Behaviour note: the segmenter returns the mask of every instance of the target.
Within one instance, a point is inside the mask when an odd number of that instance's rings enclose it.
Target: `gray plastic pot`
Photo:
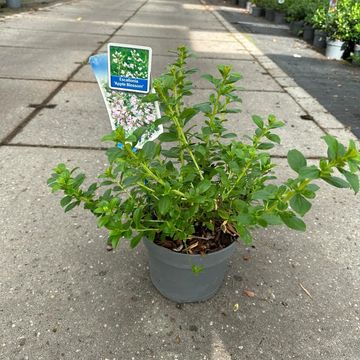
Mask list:
[[[272,9],[265,9],[265,19],[271,22],[273,22],[275,17],[275,11]]]
[[[253,16],[258,17],[264,16],[265,12],[263,8],[255,6],[256,7],[252,7],[251,13]]]
[[[312,26],[308,24],[306,24],[304,25],[303,38],[304,40],[310,43],[313,43],[314,37],[314,30]]]
[[[354,50],[354,54],[355,54],[360,56],[360,44],[355,44]]]
[[[180,303],[205,301],[215,295],[221,286],[228,267],[229,260],[235,249],[235,242],[224,249],[204,256],[198,255],[190,255],[175,252],[155,244],[151,241],[144,238],[143,241],[148,251],[149,258],[150,276],[153,284],[162,295],[171,300]],[[192,270],[193,265],[198,266],[202,266],[203,270],[196,275]]]
[[[332,40],[328,38],[327,40],[326,53],[326,57],[330,59],[341,60],[343,56],[345,48],[345,43],[342,41],[336,40]]]
[[[246,8],[247,4],[247,0],[238,0],[238,6],[242,8]]]
[[[6,3],[7,7],[12,8],[20,8],[21,6],[21,0],[6,0]]]
[[[325,32],[321,30],[315,29],[314,34],[313,46],[319,48],[325,48],[326,46],[326,34]]]
[[[302,20],[298,20],[300,21],[295,21],[290,24],[290,30],[293,35],[297,36],[301,35],[299,34],[303,31],[304,25],[304,21]]]
[[[285,24],[286,22],[285,18],[285,14],[281,12],[275,12],[274,19],[274,23],[277,24]]]

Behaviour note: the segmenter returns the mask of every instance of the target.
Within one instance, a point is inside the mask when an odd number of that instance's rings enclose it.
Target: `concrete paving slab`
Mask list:
[[[60,84],[56,82],[38,81],[10,80],[11,79],[0,79],[0,94],[1,92],[0,101],[1,116],[0,125],[0,142],[27,116],[35,109],[28,106],[30,105],[38,105]]]
[[[102,136],[111,132],[110,122],[107,114],[106,109],[97,84],[68,83],[55,97],[52,102],[58,105],[53,109],[43,109],[26,127],[26,128],[13,139],[12,143],[20,143],[42,145],[80,146],[103,147],[109,144],[101,142]]]
[[[28,79],[41,79],[62,80],[66,80],[79,64],[87,60],[91,53],[90,51],[79,51],[57,48],[49,50],[43,49],[6,48],[6,52],[3,47],[1,58],[0,77],[8,77]]]
[[[358,204],[351,193],[325,186],[320,192],[311,214],[307,216],[308,229],[306,233],[292,232],[281,227],[255,233],[254,248],[247,249],[240,243],[232,259],[226,279],[218,294],[206,303],[177,305],[163,298],[153,287],[149,278],[145,249],[141,245],[134,251],[129,250],[126,240],[114,254],[105,251],[105,233],[96,229],[94,218],[78,210],[64,215],[58,204],[59,198],[49,194],[46,183],[50,168],[61,160],[72,166],[80,165],[88,174],[95,176],[106,162],[101,153],[90,151],[2,147],[0,151],[0,170],[8,176],[0,179],[0,213],[2,248],[0,260],[2,303],[1,307],[2,355],[4,359],[102,359],[130,360],[171,359],[191,360],[198,359],[224,360],[254,358],[260,360],[294,358],[305,360],[322,360],[355,359],[360,350],[358,339],[360,253],[358,244],[360,224],[360,214]],[[244,289],[250,289],[256,293],[253,299],[243,295]],[[286,178],[288,174],[283,167],[284,162],[279,161],[281,174]],[[352,208],[352,218],[347,215],[348,207]],[[301,286],[308,290],[312,298],[305,293]]]
[[[153,55],[171,56],[170,50],[172,52],[182,45],[184,45],[190,48],[200,56],[204,58],[227,59],[251,60],[252,58],[242,46],[242,45],[236,42],[230,42],[220,43],[216,41],[186,40],[175,41],[167,38],[166,39],[150,38],[119,36],[115,36],[110,40],[113,42],[149,46],[153,49]],[[105,52],[107,48],[105,44],[99,51],[101,52]]]
[[[156,15],[151,17],[144,15],[140,13],[134,18],[129,21],[129,24],[141,24],[158,25],[156,24],[163,25],[173,25],[175,24],[179,26],[186,26],[190,28],[197,29],[208,29],[210,25],[210,27],[214,29],[218,29],[223,30],[223,26],[218,22],[214,21],[214,18],[209,14],[204,11],[203,13],[203,17],[199,16],[200,17],[194,17],[190,19],[186,16],[179,18],[175,16],[171,17]]]
[[[27,125],[25,129],[13,139],[12,143],[41,145],[82,146],[99,147],[105,145],[99,141],[103,135],[111,131],[105,108],[97,84],[71,82],[52,100],[59,105],[54,109],[45,109]],[[326,154],[326,147],[320,137],[324,135],[323,131],[312,121],[307,121],[304,129],[304,121],[300,117],[303,113],[290,96],[284,93],[260,92],[251,92],[243,91],[239,93],[243,101],[242,107],[242,113],[229,116],[228,128],[242,136],[253,132],[256,126],[252,124],[251,116],[255,114],[267,118],[268,114],[273,114],[286,123],[286,127],[277,131],[282,138],[282,144],[273,149],[273,154],[285,156],[289,150],[295,147],[302,151],[308,156],[317,156]],[[197,89],[192,100],[193,104],[206,101],[209,94],[208,90]],[[260,98],[262,105],[259,109]],[[199,118],[199,122],[204,121]]]
[[[117,35],[122,36],[155,37],[161,38],[184,39],[211,40],[220,42],[233,41],[234,39],[229,33],[221,29],[189,29],[188,26],[172,25],[158,25],[140,24],[126,23],[117,33]]]
[[[217,69],[218,65],[223,64],[232,66],[234,72],[239,72],[244,78],[237,84],[244,87],[244,90],[275,91],[283,92],[282,88],[269,76],[264,75],[264,70],[255,61],[214,58],[213,59],[205,58],[195,52],[196,57],[189,60],[188,65],[189,67],[193,67],[199,69],[198,73],[193,75],[192,80],[195,88],[200,88],[204,89],[209,88],[213,88],[213,85],[209,82],[201,78],[201,74],[209,73],[219,78],[220,75]],[[167,65],[172,63],[175,59],[168,57],[157,57],[155,56],[153,60],[153,72],[154,76],[158,76],[166,69]]]
[[[193,76],[194,87],[206,89],[207,88],[211,88],[211,84],[200,77],[201,74],[210,73],[217,77],[216,65],[225,64],[233,66],[233,70],[242,74],[243,75],[243,79],[240,83],[246,84],[246,90],[276,91],[283,92],[282,88],[269,76],[264,76],[262,68],[255,61],[241,60],[233,60],[211,59],[199,57],[192,59],[189,63],[189,67],[194,67],[199,69],[199,72]],[[165,71],[166,67],[174,61],[174,57],[160,56],[153,56],[152,69],[152,76],[156,77]],[[91,70],[90,66],[84,66],[74,77],[74,81],[87,81],[96,82],[95,78]]]
[[[83,11],[60,11],[56,12],[42,13],[42,17],[46,18],[50,20],[55,19],[55,21],[59,19],[75,20],[79,21],[96,22],[108,24],[108,25],[115,24],[119,26],[125,22],[133,13],[134,11],[122,12],[111,10],[106,11],[98,13],[95,9],[88,9]]]
[[[251,115],[257,115],[266,120],[268,115],[272,114],[285,123],[285,127],[273,131],[280,136],[282,141],[280,145],[276,145],[271,151],[272,155],[282,156],[286,156],[288,151],[295,148],[303,152],[306,156],[313,157],[326,155],[326,145],[320,137],[326,135],[314,122],[301,119],[302,110],[288,94],[273,92],[255,92],[241,91],[239,94],[243,102],[239,105],[242,110],[241,114],[230,114],[226,126],[230,131],[239,134],[239,136],[250,135],[254,132],[256,128],[251,119]],[[195,95],[192,100],[192,104],[200,103],[206,101],[210,93],[208,90],[203,90],[197,89]],[[195,119],[200,125],[203,120],[200,118]]]
[[[51,32],[74,33],[97,34],[103,34],[110,35],[121,23],[117,22],[113,23],[97,21],[93,21],[70,19],[54,18],[49,21],[49,18],[38,16],[34,17],[24,16],[20,18],[14,18],[6,21],[4,28],[7,28],[23,30],[30,30],[35,31],[35,30]]]
[[[103,44],[106,37],[105,35],[95,35],[93,34],[89,35],[80,33],[56,32],[39,31],[15,29],[2,29],[2,35],[0,39],[0,46],[18,47],[22,47],[36,49],[58,49],[79,51],[86,50],[91,52],[100,45]]]

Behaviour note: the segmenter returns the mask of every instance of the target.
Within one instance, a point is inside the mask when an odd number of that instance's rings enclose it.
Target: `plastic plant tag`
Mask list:
[[[152,49],[149,47],[112,43],[108,43],[109,86],[113,89],[131,92],[148,93],[150,89],[150,79],[151,69]]]
[[[106,107],[110,120],[112,131],[121,126],[124,128],[127,136],[131,135],[135,130],[141,127],[147,127],[136,148],[141,148],[145,142],[156,139],[163,131],[162,125],[156,126],[154,121],[161,117],[158,103],[148,103],[142,102],[143,94],[124,92],[111,89],[108,84],[108,58],[107,54],[100,54],[89,57],[89,62],[99,85]]]

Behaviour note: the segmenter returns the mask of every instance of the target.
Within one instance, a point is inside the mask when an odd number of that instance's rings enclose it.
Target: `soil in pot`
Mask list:
[[[341,60],[343,57],[345,49],[345,44],[343,41],[327,39],[326,53],[326,57],[330,59]]]
[[[326,46],[326,34],[324,31],[316,29],[314,32],[314,35],[313,46],[317,48],[325,48]]]
[[[273,22],[275,17],[275,11],[272,9],[265,9],[265,19],[271,22]]]
[[[256,17],[259,17],[264,16],[265,12],[265,10],[263,8],[255,6],[256,7],[252,7],[251,14]]]
[[[313,43],[314,37],[314,30],[312,26],[308,24],[306,24],[304,25],[303,38],[304,40],[310,43]]]
[[[169,239],[161,239],[158,237],[154,242],[144,239],[144,243],[148,251],[149,257],[150,276],[153,283],[160,293],[169,299],[179,303],[204,301],[215,295],[221,286],[228,267],[228,263],[229,259],[233,253],[236,245],[237,234],[233,233],[235,230],[227,225],[225,229],[219,222],[216,227],[213,233],[201,228],[196,229],[196,234],[187,243],[186,248],[181,241],[175,242]],[[194,267],[201,271],[194,273]]]

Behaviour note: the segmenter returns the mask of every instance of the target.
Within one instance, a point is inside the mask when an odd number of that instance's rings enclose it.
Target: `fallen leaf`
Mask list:
[[[255,297],[255,293],[253,291],[246,289],[243,291],[243,295],[248,297],[251,298]]]
[[[251,256],[249,255],[244,255],[243,258],[244,261],[246,261],[250,260]]]
[[[181,340],[179,335],[177,335],[175,339],[175,342],[178,344],[180,344]]]
[[[234,303],[233,310],[235,312],[239,310],[239,305],[237,302],[235,305]]]

